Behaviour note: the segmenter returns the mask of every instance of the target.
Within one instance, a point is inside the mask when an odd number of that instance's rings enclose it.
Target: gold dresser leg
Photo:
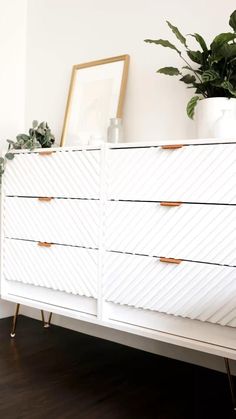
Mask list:
[[[14,338],[15,336],[16,327],[17,323],[18,313],[19,315],[20,304],[18,304],[17,303],[16,308],[15,314],[13,318],[12,330],[10,334],[11,338]]]
[[[225,362],[226,370],[228,378],[229,385],[230,389],[231,396],[233,407],[233,409],[236,413],[236,402],[235,391],[234,387],[233,378],[231,374],[229,362],[229,360],[228,358],[224,358]]]
[[[44,312],[45,311],[41,310],[41,313],[43,325],[44,328],[49,328],[51,324],[52,314],[52,312],[50,312],[49,317],[47,323],[45,320]]]
[[[45,323],[45,319],[44,312],[45,311],[41,310],[41,315],[43,326],[44,328]]]
[[[14,338],[16,334],[16,332],[17,320],[20,308],[20,304],[17,304],[16,306],[16,310],[13,318],[12,329],[10,334],[11,338]],[[50,312],[49,316],[48,321],[45,321],[44,311],[42,310],[41,309],[41,314],[43,326],[45,328],[49,328],[51,324],[52,314],[52,312]]]
[[[49,316],[48,321],[44,323],[44,328],[49,328],[51,326],[52,312],[50,312]]]

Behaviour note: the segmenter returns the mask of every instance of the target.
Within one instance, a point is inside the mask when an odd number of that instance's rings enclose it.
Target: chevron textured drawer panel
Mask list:
[[[7,281],[17,281],[26,284],[30,284],[77,295],[97,298],[98,250],[90,250],[67,246],[52,245],[51,247],[40,247],[37,243],[18,240],[4,239],[5,244],[3,258],[4,276]]]
[[[57,151],[47,155],[39,153],[24,153],[16,154],[14,159],[8,163],[4,180],[4,191],[6,195],[15,196],[65,197],[86,198],[93,198],[98,199],[100,195],[99,189],[100,187],[100,150],[95,150],[67,151]]]
[[[100,201],[92,200],[64,199],[53,199],[49,201],[42,201],[36,198],[6,197],[4,204],[4,233],[5,237],[31,240],[88,247],[97,248],[98,246],[100,207]]]
[[[184,204],[176,207],[162,206],[158,203],[142,202],[120,202],[114,201],[107,203],[106,234],[106,249],[111,250],[141,254],[169,257],[236,266],[236,254],[235,250],[236,236],[236,207],[229,205],[216,205]]]
[[[235,157],[236,151],[236,144],[198,145],[184,146],[178,149],[163,149],[160,147],[155,147],[123,149],[113,149],[109,151],[107,169],[109,173],[108,188],[108,199],[167,201],[200,202],[209,203],[236,203],[236,161]]]
[[[162,263],[156,258],[107,252],[104,270],[105,300],[118,304],[132,306],[138,308],[160,312],[223,325],[236,326],[236,268],[190,262],[183,262],[178,265],[170,263]]]

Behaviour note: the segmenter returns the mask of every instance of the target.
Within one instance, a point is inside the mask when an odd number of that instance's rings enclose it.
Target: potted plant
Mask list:
[[[197,33],[187,35],[186,37],[181,34],[178,28],[167,21],[168,25],[180,43],[182,48],[180,49],[167,40],[160,39],[154,40],[146,38],[145,42],[154,44],[169,48],[176,52],[185,63],[180,69],[175,67],[165,67],[161,68],[156,72],[171,76],[178,76],[180,81],[186,84],[187,88],[191,88],[195,89],[195,94],[189,101],[186,108],[188,116],[193,119],[197,103],[198,122],[198,131],[200,137],[217,136],[217,132],[213,133],[217,123],[222,135],[222,125],[223,111],[228,110],[232,111],[230,117],[225,115],[228,123],[224,125],[228,135],[232,132],[236,138],[236,10],[230,15],[229,24],[232,30],[229,32],[221,33],[215,37],[208,47],[203,37]],[[187,43],[187,36],[193,37],[196,41],[198,45],[198,50],[190,50]]]

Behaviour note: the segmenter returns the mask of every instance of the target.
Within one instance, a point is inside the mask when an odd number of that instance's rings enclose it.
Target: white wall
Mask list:
[[[0,0],[0,152],[6,147],[6,138],[14,138],[16,134],[24,129],[25,121],[25,77],[26,55],[26,22],[27,0]],[[5,317],[13,313],[13,305],[0,300],[0,317]]]
[[[165,22],[166,18],[177,25],[184,34],[198,32],[204,35],[208,41],[219,32],[228,30],[228,17],[235,7],[235,0],[224,2],[212,0],[198,0],[197,2],[186,0],[171,1],[143,0],[30,0],[28,15],[26,120],[29,125],[34,118],[49,120],[58,138],[60,138],[72,64],[128,53],[131,57],[131,62],[125,111],[126,140],[130,141],[163,139],[194,138],[195,134],[194,124],[187,118],[185,111],[186,104],[192,92],[175,78],[154,74],[157,68],[168,65],[178,65],[182,63],[177,54],[169,49],[143,43],[144,38],[165,38],[177,42]]]
[[[14,138],[16,134],[23,130],[25,125],[25,83],[26,49],[26,22],[27,0],[0,0],[0,89],[0,143],[4,144],[6,138]]]

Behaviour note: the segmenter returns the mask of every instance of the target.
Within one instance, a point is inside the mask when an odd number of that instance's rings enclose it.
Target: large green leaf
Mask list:
[[[190,34],[190,36],[194,37],[201,47],[203,51],[207,52],[208,50],[207,46],[205,41],[201,35],[197,33],[193,33],[195,34]]]
[[[229,91],[232,95],[236,97],[236,90],[234,90],[233,85],[228,81],[224,81],[221,83],[221,87]]]
[[[196,80],[195,76],[193,75],[188,74],[184,75],[181,79],[180,77],[180,81],[181,81],[187,84],[191,84],[195,82]]]
[[[172,31],[175,35],[178,40],[187,48],[186,39],[180,32],[178,28],[177,27],[172,25],[169,21],[166,21],[168,25]]]
[[[212,50],[213,51],[217,50],[223,46],[221,45],[225,45],[224,44],[234,40],[236,37],[236,33],[233,33],[229,32],[227,33],[222,33],[216,36],[210,46]]]
[[[187,105],[186,112],[187,110],[187,114],[191,120],[192,119],[193,119],[195,111],[195,106],[196,108],[197,103],[200,98],[199,96],[195,96],[191,98]]]
[[[181,74],[178,69],[179,68],[171,67],[166,67],[162,68],[161,67],[158,71],[157,69],[157,73],[160,73],[171,76],[179,75]]]
[[[202,74],[202,78],[203,82],[207,82],[215,80],[220,78],[219,72],[218,74],[215,70],[213,70],[210,69],[205,71]]]
[[[229,20],[229,24],[233,29],[235,33],[236,31],[236,10],[234,10],[234,11],[231,15]]]
[[[192,61],[199,64],[202,64],[202,53],[199,51],[193,51],[189,50],[188,49],[187,54]]]
[[[170,48],[177,51],[180,55],[181,53],[181,51],[180,51],[171,43],[167,40],[163,40],[161,39],[155,40],[147,39],[145,40],[144,41],[144,42],[149,43],[153,43],[157,45],[161,45],[161,46]]]
[[[226,43],[219,49],[218,54],[219,54],[224,58],[236,57],[236,44],[230,44]]]

